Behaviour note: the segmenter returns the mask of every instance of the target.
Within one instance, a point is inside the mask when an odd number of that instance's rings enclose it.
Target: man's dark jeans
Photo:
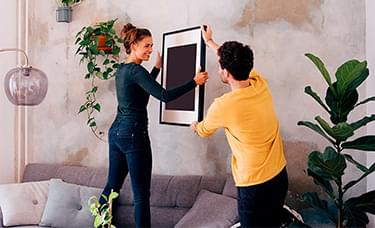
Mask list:
[[[109,170],[107,183],[104,189],[103,194],[107,196],[110,194],[111,190],[119,192],[124,182],[126,176],[129,172],[131,180],[132,189],[134,198],[134,214],[136,227],[151,227],[150,210],[150,189],[152,162],[152,157],[149,137],[147,127],[147,121],[142,121],[123,118],[117,118],[112,125],[109,131]],[[101,203],[105,202],[102,197],[99,202]]]
[[[244,227],[280,227],[281,223],[281,214],[282,210],[288,187],[288,178],[286,168],[284,168],[279,174],[270,180],[264,183],[252,186],[244,187],[237,187],[238,193],[238,208],[240,219],[241,228]]]

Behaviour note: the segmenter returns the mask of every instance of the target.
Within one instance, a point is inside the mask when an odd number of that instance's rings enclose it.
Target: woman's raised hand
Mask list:
[[[155,66],[156,68],[161,69],[162,65],[162,61],[161,56],[159,50],[156,55],[156,59]]]

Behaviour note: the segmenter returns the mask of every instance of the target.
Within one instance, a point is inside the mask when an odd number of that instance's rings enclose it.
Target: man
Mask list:
[[[224,128],[227,139],[232,151],[232,172],[238,192],[238,205],[241,227],[276,227],[281,225],[280,218],[288,186],[288,179],[286,169],[286,164],[280,132],[280,127],[273,106],[271,94],[266,81],[253,69],[253,51],[247,46],[235,41],[226,42],[219,47],[213,40],[211,27],[207,25],[207,30],[202,29],[203,38],[208,46],[216,51],[220,67],[219,72],[222,82],[230,85],[231,91],[216,99],[211,105],[204,120],[198,123],[194,121],[191,125],[192,130],[202,137],[207,137],[213,134],[218,128]]]

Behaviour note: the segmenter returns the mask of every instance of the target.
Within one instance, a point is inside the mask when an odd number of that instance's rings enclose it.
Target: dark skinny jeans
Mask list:
[[[112,190],[116,192],[120,192],[120,190],[128,173],[130,174],[131,183],[134,199],[134,214],[136,227],[151,227],[150,208],[150,189],[152,162],[152,157],[150,143],[147,126],[147,120],[137,120],[117,117],[113,123],[109,131],[109,166],[107,183],[103,191],[104,195],[108,196]],[[102,205],[105,201],[101,196],[100,202]],[[114,202],[113,208],[116,212],[116,202]]]
[[[285,167],[280,173],[270,180],[264,183],[252,186],[244,187],[237,187],[238,191],[238,206],[241,228],[258,227],[280,227],[281,223],[281,214],[288,187],[288,177],[286,169]]]

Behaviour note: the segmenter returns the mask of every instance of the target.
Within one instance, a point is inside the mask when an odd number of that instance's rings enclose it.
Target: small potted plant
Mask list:
[[[57,0],[58,7],[56,11],[56,21],[59,22],[64,22],[68,23],[71,22],[72,18],[72,6],[81,2],[81,0]]]
[[[110,195],[107,197],[104,195],[101,196],[105,199],[106,203],[101,205],[99,202],[98,198],[95,196],[90,197],[88,204],[89,204],[89,208],[91,213],[94,218],[94,227],[97,228],[99,227],[104,228],[116,228],[112,223],[113,216],[112,214],[112,210],[113,200],[119,196],[118,192],[111,191]]]
[[[95,97],[99,87],[96,84],[96,79],[104,80],[108,80],[114,77],[116,70],[119,65],[119,58],[121,38],[117,34],[114,28],[114,25],[117,19],[107,21],[98,23],[92,26],[84,26],[77,34],[75,43],[78,47],[75,55],[81,56],[80,63],[86,63],[86,67],[87,71],[84,76],[85,79],[90,80],[90,89],[85,93],[86,101],[80,106],[79,113],[86,111],[88,117],[87,120],[87,124],[97,138],[102,139],[104,134],[103,130],[99,132],[94,114],[101,111],[101,106]]]

